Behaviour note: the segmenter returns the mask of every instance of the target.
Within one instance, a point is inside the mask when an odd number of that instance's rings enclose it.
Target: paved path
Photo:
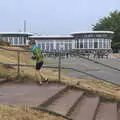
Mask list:
[[[40,87],[40,86],[35,84],[25,85],[16,84],[10,85],[12,84],[8,85],[0,86],[0,104],[6,105],[7,104],[12,104],[10,105],[19,104],[28,104],[34,106],[39,105],[50,98],[51,97],[53,96],[58,92],[66,86],[64,86],[58,85],[60,86],[52,85],[44,85]]]
[[[120,84],[120,71],[115,70],[108,67],[106,67],[100,64],[95,63],[92,61],[87,60],[82,58],[70,58],[68,59],[62,59],[62,66],[65,67],[69,67],[82,71],[95,76],[100,79],[101,79],[112,82],[118,84]],[[67,71],[70,73],[67,73],[71,76],[77,77],[80,78],[84,77],[82,78],[88,77],[88,75],[85,76],[85,74],[80,74],[82,73],[71,71]],[[106,60],[103,61],[105,65],[106,63],[109,64],[114,67],[118,68],[115,61],[111,60],[112,61],[108,60],[104,61]],[[56,59],[49,58],[49,61],[53,61],[56,63],[52,65],[58,66],[57,65],[58,63],[58,59],[54,60]],[[118,59],[117,61],[118,67],[120,63]]]

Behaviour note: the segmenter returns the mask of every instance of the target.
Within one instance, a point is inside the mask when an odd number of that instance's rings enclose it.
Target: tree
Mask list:
[[[112,31],[114,32],[114,35],[112,41],[112,48],[115,50],[120,49],[120,45],[119,47],[120,43],[120,11],[116,11],[118,10],[115,11],[110,13],[109,16],[105,17],[101,19],[94,25],[93,24],[93,28],[91,29],[95,30],[99,30]]]

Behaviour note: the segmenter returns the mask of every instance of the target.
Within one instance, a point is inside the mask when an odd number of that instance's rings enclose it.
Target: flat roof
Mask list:
[[[28,38],[33,39],[73,39],[74,37],[70,35],[47,35],[49,36],[45,35],[44,36],[42,35],[40,36],[31,36]]]
[[[0,35],[33,35],[33,33],[25,32],[0,32]]]
[[[95,33],[99,33],[106,34],[104,33],[113,34],[115,33],[112,31],[81,31],[79,32],[75,32],[71,33],[71,35],[80,34],[88,34]]]

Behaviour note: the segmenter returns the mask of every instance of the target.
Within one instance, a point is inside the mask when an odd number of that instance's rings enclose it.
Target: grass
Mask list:
[[[10,106],[0,106],[0,119],[3,120],[59,120],[57,119],[61,120],[65,120],[64,118],[53,115],[45,112],[39,111],[37,111],[33,110],[26,106],[18,106],[14,107]]]

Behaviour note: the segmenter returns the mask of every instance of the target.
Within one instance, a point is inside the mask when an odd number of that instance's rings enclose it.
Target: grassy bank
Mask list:
[[[61,120],[65,120],[64,118],[56,116],[55,115],[40,111],[36,111],[29,108],[30,107],[21,106],[23,107],[18,106],[14,107],[8,106],[0,106],[0,119],[3,120],[59,120],[57,119]]]

